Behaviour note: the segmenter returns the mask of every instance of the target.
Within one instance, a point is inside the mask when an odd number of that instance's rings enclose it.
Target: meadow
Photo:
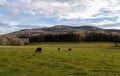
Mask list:
[[[25,46],[0,46],[0,76],[120,76],[120,47],[114,47],[114,44],[112,43],[41,43],[37,44],[33,44]],[[42,52],[39,54],[35,54],[35,49],[38,47],[42,47]],[[67,51],[68,48],[72,48],[72,51]],[[62,49],[58,51],[57,48],[59,47]]]

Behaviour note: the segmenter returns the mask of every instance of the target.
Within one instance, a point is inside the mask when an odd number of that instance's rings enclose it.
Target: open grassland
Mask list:
[[[120,76],[120,47],[114,47],[114,44],[110,43],[42,43],[38,44],[34,44],[26,46],[0,46],[0,76]],[[34,52],[37,47],[42,47],[42,53],[38,54],[35,54]],[[72,48],[72,51],[67,51],[68,48]],[[57,49],[59,46],[61,49],[59,52]]]

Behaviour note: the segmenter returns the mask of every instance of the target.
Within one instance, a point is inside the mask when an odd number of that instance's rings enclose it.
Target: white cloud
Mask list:
[[[15,8],[13,9],[8,9],[8,13],[11,15],[19,14],[20,12],[20,10]]]
[[[99,26],[100,27],[106,29],[120,29],[120,25],[119,27],[120,23],[109,23],[111,24],[107,24]]]
[[[13,14],[18,14],[20,12],[26,12],[33,15],[42,14],[46,16],[47,17],[55,17],[61,19],[75,19],[79,18],[82,19],[96,17],[92,15],[94,15],[98,12],[99,14],[99,10],[103,8],[106,8],[112,11],[111,15],[109,12],[108,16],[113,15],[115,15],[115,13],[120,14],[120,8],[119,10],[120,4],[119,5],[120,1],[120,0],[13,0],[13,2],[7,2],[7,4],[5,0],[0,0],[1,3],[6,7],[7,7],[8,11],[9,12]],[[104,14],[103,16],[105,16]],[[98,15],[97,17],[99,17]]]
[[[19,28],[13,27],[8,28],[2,27],[0,27],[1,31],[0,29],[0,34],[5,34],[19,30]]]
[[[103,20],[103,21],[96,23],[90,23],[93,25],[100,25],[100,26],[108,24],[116,24],[117,22],[107,20]]]
[[[7,2],[6,0],[0,0],[0,6],[4,6]]]

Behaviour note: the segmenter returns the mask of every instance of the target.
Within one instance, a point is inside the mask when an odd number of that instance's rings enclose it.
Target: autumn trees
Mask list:
[[[29,43],[29,39],[25,38],[27,39],[24,38],[24,39],[16,37],[17,36],[0,36],[0,45],[28,45]]]

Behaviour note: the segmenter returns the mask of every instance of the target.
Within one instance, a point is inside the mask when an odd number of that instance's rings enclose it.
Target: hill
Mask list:
[[[111,33],[115,32],[113,33],[120,33],[120,30],[110,29],[104,29],[92,26],[84,25],[86,26],[74,26],[60,25],[56,25],[58,26],[49,27],[34,29],[26,29],[14,32],[7,34],[5,35],[9,35],[12,36],[10,35],[23,36],[30,36],[39,35],[54,34],[58,34],[66,32],[68,33],[73,32],[79,31],[80,32],[100,32]]]

